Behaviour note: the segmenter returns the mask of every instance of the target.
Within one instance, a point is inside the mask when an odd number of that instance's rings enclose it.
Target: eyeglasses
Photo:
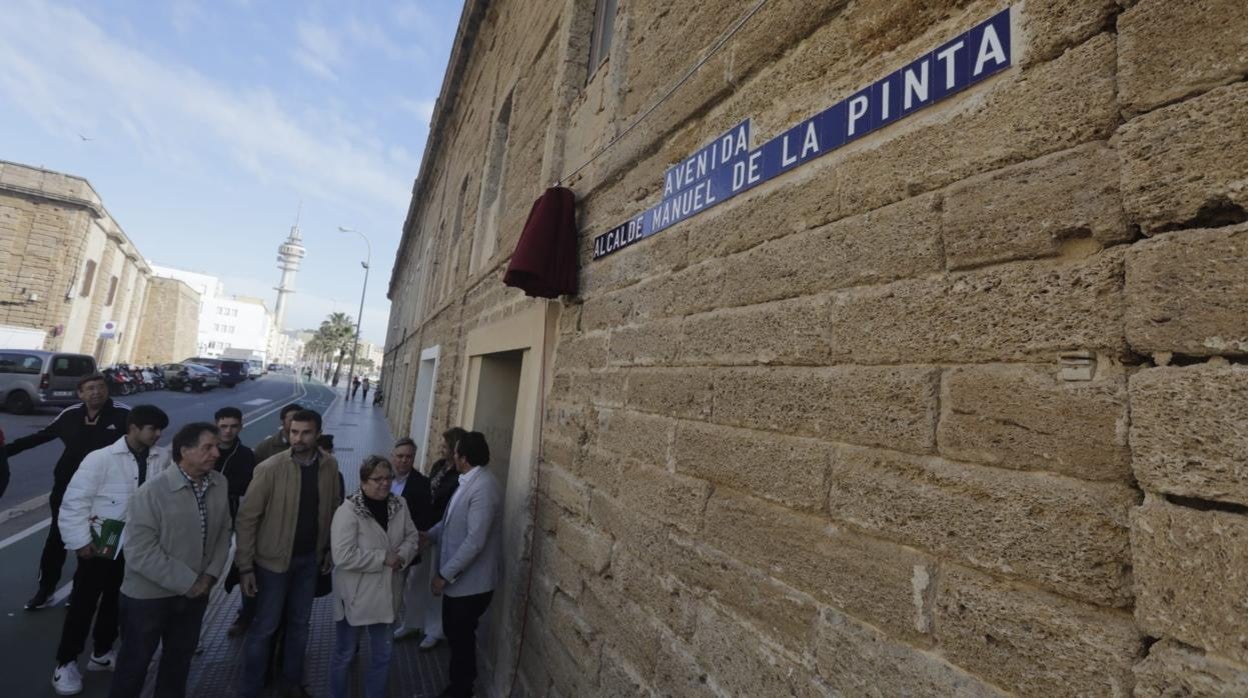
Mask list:
[[[378,477],[371,477],[367,479],[370,482],[375,482],[379,483],[388,482],[392,482],[395,478],[392,476],[382,476]]]

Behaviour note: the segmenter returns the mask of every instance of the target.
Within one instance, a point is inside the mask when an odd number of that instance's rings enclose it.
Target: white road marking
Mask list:
[[[51,517],[33,525],[24,530],[19,532],[0,542],[0,549],[7,547],[42,529],[49,527],[51,522]]]
[[[257,406],[272,402],[271,399],[258,398],[244,402],[243,405],[253,406]]]

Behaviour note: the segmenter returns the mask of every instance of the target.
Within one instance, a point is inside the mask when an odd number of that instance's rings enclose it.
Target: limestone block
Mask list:
[[[1206,366],[1183,368],[1157,368],[1139,372],[1131,379],[1131,440],[1136,478],[1146,490],[1248,505],[1248,368],[1233,365],[1225,368]]]
[[[1236,695],[1248,695],[1248,668],[1168,639],[1164,639],[1150,647],[1148,656],[1135,667],[1135,697],[1140,698],[1167,698],[1177,696],[1196,698],[1211,698]]]
[[[711,485],[703,480],[669,472],[664,469],[641,465],[625,466],[621,475],[619,494],[620,499],[656,518],[669,523],[688,533],[696,533],[701,525],[704,508],[711,491]]]
[[[1133,515],[1132,537],[1136,598],[1136,618],[1143,631],[1152,636],[1173,638],[1243,664],[1248,664],[1248,583],[1248,516],[1215,510],[1205,511],[1177,506],[1151,495]]]
[[[580,329],[587,331],[604,330],[627,324],[631,321],[634,314],[633,304],[634,292],[631,288],[618,291],[595,295],[586,299],[581,307]]]
[[[647,366],[671,364],[676,357],[681,341],[681,321],[677,319],[614,328],[611,332],[609,363],[613,366]]]
[[[965,178],[1087,142],[1106,139],[1117,125],[1117,107],[1115,97],[1115,41],[1111,34],[1100,34],[1051,61],[1020,72],[1009,72],[958,98],[881,133],[882,143],[872,139],[850,147],[837,170],[843,216],[874,209],[901,199],[943,187]]]
[[[1026,66],[1056,57],[1063,51],[1094,36],[1105,28],[1119,10],[1119,2],[1115,0],[1028,0],[1021,8],[1020,26],[1026,41],[1021,49],[1020,64]]]
[[[606,698],[634,698],[653,695],[648,689],[644,680],[636,674],[635,670],[631,668],[625,660],[608,648],[603,651],[600,672],[598,678],[599,682],[598,691],[594,694]]]
[[[827,290],[880,283],[942,270],[944,265],[940,250],[940,200],[935,194],[910,199],[877,210],[768,242],[726,259],[722,298],[725,305],[735,306],[814,294]],[[737,222],[727,217],[722,224],[732,227]]]
[[[1140,113],[1202,91],[1238,80],[1248,73],[1248,17],[1240,0],[1196,0],[1192,2],[1177,3],[1164,0],[1143,0],[1122,13],[1118,19],[1120,100],[1128,113]]]
[[[594,527],[577,522],[565,516],[559,519],[556,532],[559,548],[594,575],[603,573],[607,568],[611,559],[612,538]]]
[[[678,549],[671,539],[670,527],[647,513],[629,505],[627,501],[621,501],[595,490],[591,494],[591,519],[596,526],[610,534],[620,546],[625,546],[632,553],[659,569],[665,569]]]
[[[557,370],[603,368],[607,365],[607,348],[608,336],[604,333],[588,335],[582,335],[574,339],[562,338],[555,354],[554,365]]]
[[[846,447],[842,449],[832,463],[829,511],[833,518],[891,539],[963,560],[967,565],[1031,580],[1056,591],[1104,605],[1127,606],[1131,601],[1128,513],[1136,501],[1136,491],[1125,485],[1083,482],[1041,473],[1024,473],[954,463],[940,459],[911,457],[891,452]]]
[[[969,675],[936,655],[896,641],[868,625],[859,622],[833,609],[826,609],[820,616],[814,650],[819,673],[830,686],[848,696],[954,696],[967,697],[1006,696],[1004,692]]]
[[[588,298],[602,292],[634,284],[640,279],[686,266],[688,257],[684,230],[673,228],[599,260],[588,262],[593,273],[581,273],[581,295]],[[614,217],[601,228],[586,227],[582,229],[582,239],[590,245],[594,236],[604,233],[622,221]],[[581,253],[582,264],[589,259],[589,253]],[[635,215],[631,209],[627,215]],[[640,209],[640,201],[636,205]]]
[[[587,484],[562,468],[547,466],[542,468],[540,477],[544,493],[554,502],[575,516],[582,518],[588,517],[589,497]]]
[[[542,574],[549,579],[553,588],[574,599],[578,597],[583,586],[583,581],[590,574],[559,547],[557,538],[543,531],[538,533],[536,546],[535,564]]]
[[[674,574],[746,620],[765,636],[796,653],[805,653],[811,644],[814,621],[819,612],[815,599],[777,581],[769,575],[744,565],[730,556],[703,545],[691,543],[680,547],[681,554],[671,561]]]
[[[1244,321],[1248,314],[1248,230],[1248,223],[1227,228],[1170,233],[1133,246],[1126,258],[1126,337],[1133,348],[1144,353],[1170,352],[1199,356],[1248,354],[1248,328]]]
[[[938,579],[935,630],[942,654],[953,663],[1021,696],[1044,698],[1090,695],[1127,696],[1132,686],[1131,668],[1142,644],[1137,630],[1126,613],[1105,610],[1016,584],[999,580],[953,565],[943,565]]]
[[[633,304],[638,318],[661,317],[678,317],[715,309],[724,305],[721,298],[724,284],[724,265],[717,260],[706,260],[694,259],[692,265],[676,272],[655,277],[640,284],[634,292]]]
[[[827,479],[826,474],[834,447],[822,441],[769,434],[694,422],[680,422],[673,443],[676,471],[697,477],[782,504],[795,509],[821,511],[826,504]]]
[[[692,642],[695,656],[701,665],[711,668],[711,680],[724,694],[744,696],[813,696],[822,695],[812,680],[811,672],[789,656],[759,641],[758,633],[712,603],[701,606],[698,618],[698,626]]]
[[[627,375],[624,371],[592,371],[577,375],[574,384],[577,399],[587,400],[596,405],[608,407],[620,407],[624,405],[625,390]]]
[[[951,270],[1011,260],[1058,256],[1075,241],[1089,241],[1101,247],[1131,239],[1125,223],[1119,191],[1119,165],[1116,153],[1099,141],[957,182],[946,192],[942,230],[946,254]]]
[[[727,369],[714,372],[714,422],[866,445],[884,445],[901,450],[924,453],[933,450],[937,405],[938,370],[927,367],[875,367],[842,366],[827,368],[765,368]]]
[[[612,562],[612,575],[617,589],[636,604],[648,611],[672,632],[683,638],[690,638],[695,626],[697,600],[693,591],[674,576],[661,572],[624,546],[616,546]]]
[[[707,506],[704,541],[725,553],[821,601],[880,627],[891,635],[913,642],[924,642],[930,629],[930,617],[924,594],[932,577],[932,560],[911,549],[874,540],[833,525],[826,518],[798,513],[751,497],[742,496],[727,490],[716,490]]]
[[[669,637],[664,637],[659,654],[653,683],[655,691],[661,696],[687,698],[718,698],[718,694],[708,685],[708,672],[699,665],[692,654],[692,649],[679,640]]]
[[[702,365],[777,364],[817,365],[826,363],[829,357],[827,338],[827,298],[817,296],[730,309],[687,317],[684,321],[680,343],[679,359],[681,363]]]
[[[1061,350],[1083,349],[1118,355],[1126,349],[1121,327],[1122,307],[1122,252],[1114,248],[1073,264],[1055,265],[1040,263],[986,269],[944,279],[904,281],[874,288],[835,293],[831,306],[831,345],[834,358],[852,363],[964,363],[1035,359],[1051,362]]]
[[[670,416],[696,419],[709,417],[712,409],[713,389],[712,374],[708,369],[690,368],[633,370],[628,373],[625,403],[630,409]]]
[[[551,608],[549,630],[583,672],[591,676],[597,673],[600,663],[601,638],[583,617],[574,599],[562,594],[556,593]]]
[[[593,683],[594,675],[586,672],[575,660],[560,640],[552,633],[540,637],[543,647],[542,658],[543,668],[552,681],[553,687],[552,695],[559,694],[570,697],[592,695],[594,690]]]
[[[1129,481],[1131,453],[1127,443],[1127,405],[1125,376],[1103,366],[1094,381],[1068,382],[1059,378],[1056,364],[1047,366],[1025,365],[996,365],[952,368],[946,372],[941,395],[942,414],[938,432],[939,453],[950,458],[1021,470],[1046,470],[1088,480]]]
[[[587,582],[585,590],[579,600],[585,617],[589,623],[603,639],[605,646],[612,648],[643,675],[651,675],[655,666],[662,625],[636,604],[617,593],[608,581],[599,579]]]
[[[1120,127],[1116,136],[1122,163],[1123,202],[1129,221],[1138,223],[1145,232],[1151,234],[1182,227],[1198,227],[1244,221],[1248,199],[1248,140],[1241,137],[1248,129],[1248,83],[1241,82],[1212,90],[1200,96],[1136,117]]]
[[[674,422],[668,418],[643,414],[626,410],[602,410],[600,415],[596,446],[616,456],[630,458],[657,467],[666,467],[668,462],[669,444]]]

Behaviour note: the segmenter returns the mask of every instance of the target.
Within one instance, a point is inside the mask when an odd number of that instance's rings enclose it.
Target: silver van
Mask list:
[[[77,384],[82,377],[96,372],[95,359],[90,355],[32,350],[14,350],[0,349],[0,402],[7,411],[16,414],[26,414],[38,407],[61,407],[78,403]]]

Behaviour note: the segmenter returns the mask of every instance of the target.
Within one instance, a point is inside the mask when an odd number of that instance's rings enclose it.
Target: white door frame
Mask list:
[[[410,436],[418,446],[418,463],[433,463],[429,456],[429,433],[432,417],[433,397],[437,382],[437,374],[440,357],[440,344],[422,350],[418,364],[409,431]]]

